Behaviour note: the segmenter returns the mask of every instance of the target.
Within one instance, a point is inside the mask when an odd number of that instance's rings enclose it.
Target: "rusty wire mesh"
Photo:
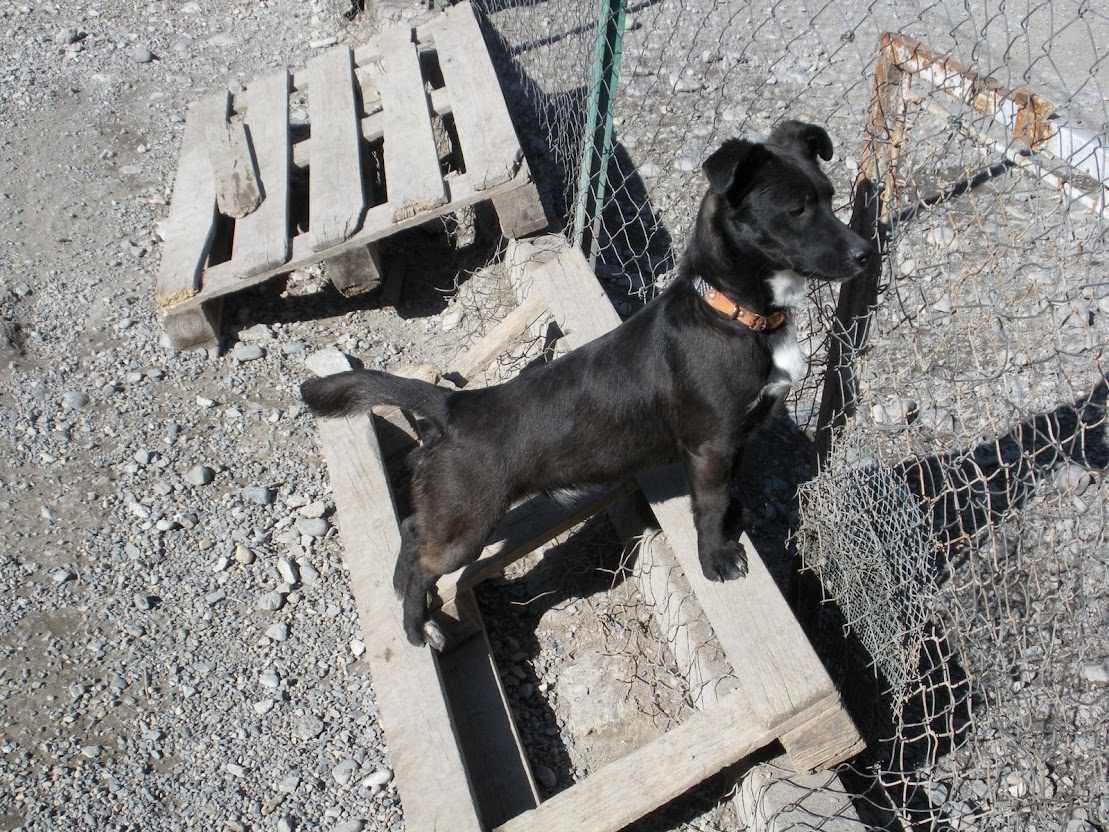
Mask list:
[[[967,107],[921,76],[905,85],[896,177],[887,191],[887,247],[864,351],[848,356],[857,384],[822,470],[802,476],[798,493],[779,499],[798,557],[820,577],[826,598],[813,637],[871,742],[867,754],[842,768],[863,823],[893,829],[1095,829],[1109,826],[1109,554],[1103,470],[1107,464],[1104,349],[1109,338],[1109,287],[1104,219],[1089,206],[1104,198],[1102,183],[1045,152],[1031,153],[990,116]],[[845,221],[865,144],[881,33],[905,32],[1011,91],[1026,88],[1050,103],[1053,118],[1107,136],[1109,16],[1087,3],[744,4],[707,0],[664,0],[629,5],[597,270],[622,312],[655,295],[673,275],[704,188],[699,164],[728,136],[762,137],[784,117],[821,123],[833,137],[837,157],[827,166]],[[583,137],[583,103],[596,29],[595,2],[525,3],[490,0],[482,5],[520,132],[554,218],[566,228]],[[799,326],[812,371],[787,402],[795,442],[806,445],[815,428],[837,291],[818,286]],[[892,125],[882,123],[879,141],[890,143]]]

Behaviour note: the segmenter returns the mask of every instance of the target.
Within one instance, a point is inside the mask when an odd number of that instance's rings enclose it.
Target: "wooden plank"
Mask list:
[[[510,239],[518,239],[548,228],[550,223],[537,189],[532,182],[525,186],[509,193],[496,197],[492,201],[495,208],[503,236]]]
[[[262,197],[256,163],[244,125],[241,120],[230,122],[210,122],[206,125],[209,159],[213,172],[217,204],[220,213],[237,219],[249,215],[262,203]]]
[[[222,314],[222,298],[191,308],[167,313],[163,324],[174,350],[187,350],[197,348],[213,348],[218,346],[220,326]]]
[[[379,248],[375,243],[368,246],[345,249],[327,261],[327,273],[336,289],[345,297],[351,297],[369,292],[375,289],[381,284],[383,277],[382,261]]]
[[[543,496],[537,496],[514,508],[508,513],[490,537],[477,560],[460,570],[440,578],[437,587],[440,605],[449,605],[459,593],[502,571],[508,566],[574,526],[593,516],[633,489],[634,485],[630,481],[611,490],[589,493],[578,498],[569,505],[563,505]]]
[[[484,626],[479,632],[455,648],[441,655],[439,661],[452,711],[466,716],[456,723],[468,770],[480,774],[473,782],[482,817],[488,826],[496,826],[539,806],[539,797],[504,691]]]
[[[155,300],[164,308],[196,296],[200,288],[200,276],[215,233],[216,204],[215,185],[206,142],[209,123],[225,123],[229,104],[229,94],[225,92],[200,101],[187,112],[180,156],[169,213],[164,227],[165,235]]]
[[[369,414],[354,417],[319,420],[320,442],[328,465],[344,548],[344,556],[367,644],[366,657],[403,807],[406,828],[418,832],[449,829],[461,832],[480,832],[483,828],[463,761],[453,719],[443,695],[443,684],[434,653],[428,648],[414,648],[406,642],[401,621],[401,607],[391,591],[392,564],[401,541],[392,496]]]
[[[455,125],[466,169],[477,191],[511,180],[523,156],[501,89],[473,10],[468,0],[451,7],[428,27],[437,49],[440,68],[451,99]]]
[[[366,207],[361,168],[361,126],[354,95],[352,57],[348,46],[337,46],[310,60],[307,65],[310,87],[308,104],[311,124],[312,144],[309,181],[309,234],[312,246],[317,252],[345,242],[358,229]]]
[[[771,743],[780,734],[810,719],[813,712],[828,707],[828,703],[814,703],[812,708],[767,728],[751,716],[750,705],[742,690],[736,690],[709,708],[695,713],[657,739],[606,766],[571,788],[552,797],[538,807],[496,828],[496,832],[617,832],[716,773]]]
[[[548,311],[548,304],[542,296],[537,293],[528,298],[510,313],[476,344],[449,364],[450,370],[458,374],[467,381],[471,381],[475,375],[486,367]]]
[[[368,244],[404,230],[418,226],[433,218],[516,188],[529,181],[527,174],[522,170],[513,181],[497,187],[488,192],[480,193],[473,190],[464,174],[447,179],[452,200],[434,211],[394,222],[391,208],[388,203],[370,208],[361,227],[349,240],[338,247],[325,252],[317,252],[302,233],[291,240],[291,255],[287,264],[244,278],[237,278],[228,261],[209,268],[204,273],[204,293],[202,298],[185,298],[180,302],[192,304],[237,291],[281,273],[304,267],[333,255],[346,248]]]
[[[248,91],[250,105],[245,120],[255,152],[265,198],[257,210],[237,222],[230,269],[238,276],[247,276],[282,265],[287,261],[290,248],[288,222],[290,140],[288,122],[288,100],[289,78],[287,69],[283,69],[250,84]]]
[[[385,31],[378,37],[385,72],[380,79],[380,90],[386,127],[384,141],[384,163],[389,203],[394,220],[404,219],[441,205],[447,201],[422,73],[411,30],[404,27]]]

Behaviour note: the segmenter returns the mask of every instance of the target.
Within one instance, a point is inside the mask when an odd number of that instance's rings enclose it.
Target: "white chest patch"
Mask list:
[[[773,363],[783,374],[788,380],[789,385],[795,385],[804,378],[807,366],[794,330],[790,327],[788,331],[774,347],[772,354]]]
[[[806,296],[807,285],[805,280],[802,276],[791,270],[782,270],[769,277],[768,282],[775,305],[790,308],[797,308],[801,306]]]

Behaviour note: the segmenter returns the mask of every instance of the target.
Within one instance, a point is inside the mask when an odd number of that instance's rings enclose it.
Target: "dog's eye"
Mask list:
[[[803,204],[788,211],[789,215],[795,217],[799,217],[804,213],[805,209],[805,205]]]

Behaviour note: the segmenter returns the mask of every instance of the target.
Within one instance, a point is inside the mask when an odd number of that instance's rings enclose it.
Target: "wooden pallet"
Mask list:
[[[616,832],[724,768],[779,740],[799,772],[831,767],[861,751],[863,743],[834,686],[750,541],[744,538],[751,573],[744,579],[720,584],[704,580],[697,560],[694,527],[685,479],[675,471],[654,472],[638,480],[735,672],[739,686],[661,737],[541,803],[494,667],[471,587],[602,508],[635,484],[583,499],[574,507],[558,506],[539,496],[511,511],[475,563],[439,582],[439,624],[458,641],[443,654],[406,644],[400,621],[401,608],[391,589],[391,571],[399,545],[398,520],[371,415],[319,421],[321,444],[328,464],[346,558],[360,613],[381,720],[409,830],[496,830],[500,832]],[[554,315],[572,348],[586,342],[620,322],[579,250],[545,239],[515,243],[509,257],[530,288],[521,308],[451,366],[467,379],[547,311]]]
[[[420,27],[387,30],[359,49],[339,45],[313,58],[304,69],[291,73],[284,69],[250,83],[240,96],[221,92],[188,108],[178,169],[168,217],[156,295],[174,346],[182,349],[216,342],[221,298],[279,274],[341,254],[347,261],[339,290],[352,295],[379,283],[376,243],[392,234],[481,202],[492,202],[505,236],[515,239],[546,227],[547,220],[516,135],[474,12],[464,1]],[[294,123],[290,117],[290,94],[306,95],[308,123]]]

